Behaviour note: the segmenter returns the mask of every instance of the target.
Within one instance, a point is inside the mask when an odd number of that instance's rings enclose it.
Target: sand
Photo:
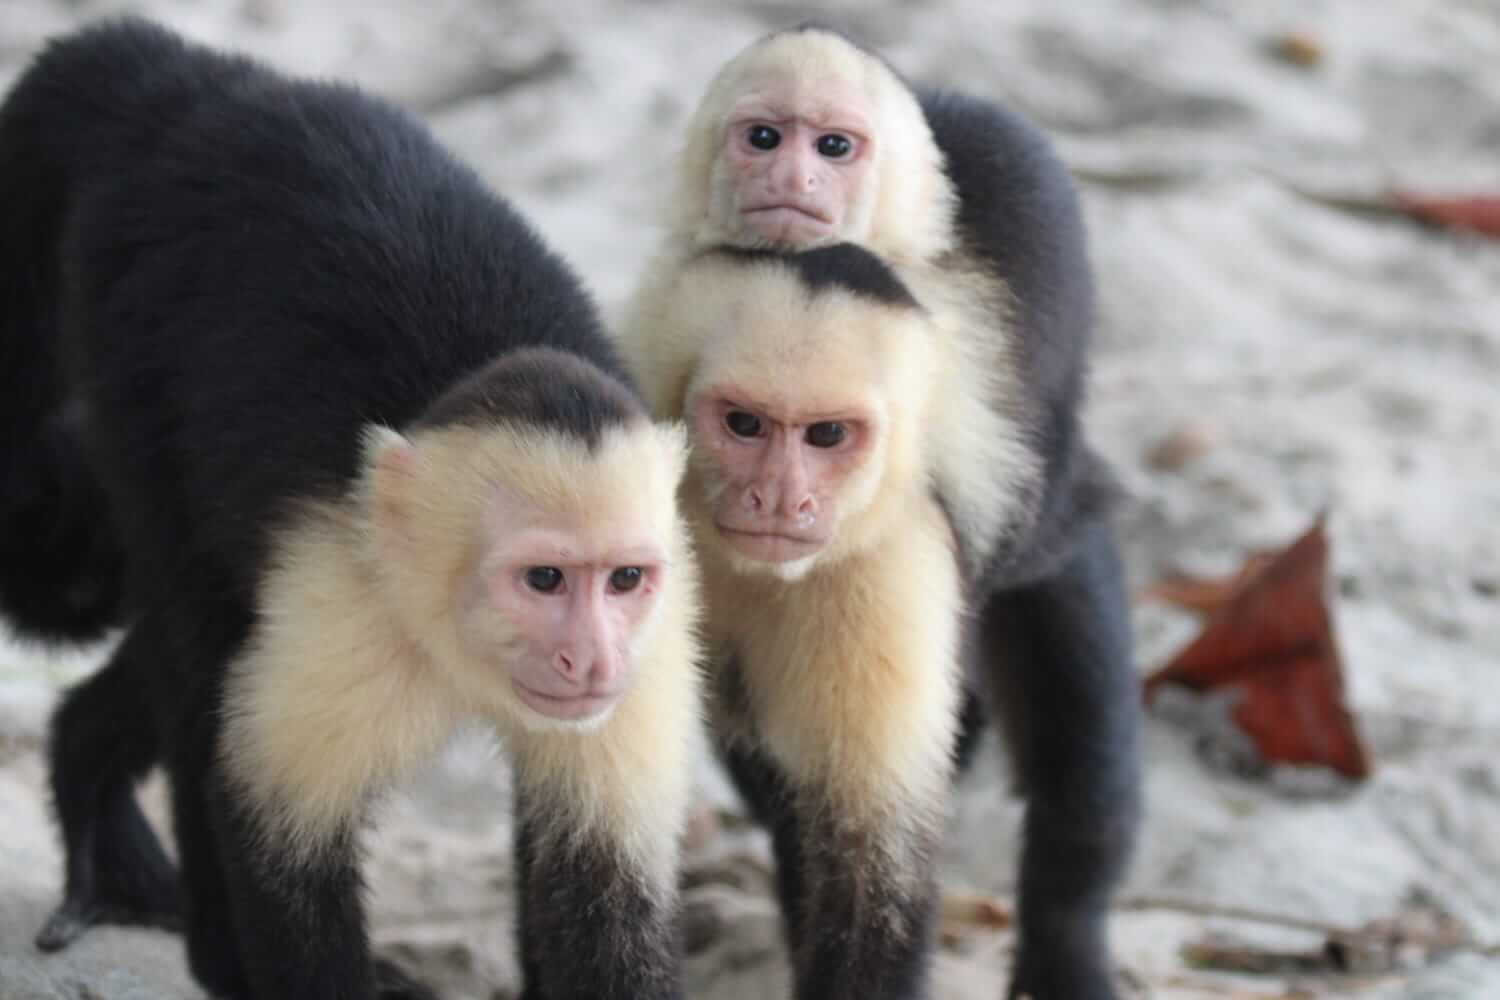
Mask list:
[[[1092,0],[1082,3],[879,0],[820,9],[883,50],[908,75],[1006,99],[1046,127],[1080,180],[1103,305],[1087,424],[1132,493],[1119,521],[1134,585],[1170,570],[1229,571],[1252,548],[1285,543],[1329,508],[1338,619],[1353,706],[1378,763],[1373,779],[1354,788],[1302,771],[1248,779],[1216,763],[1193,712],[1153,712],[1147,733],[1149,819],[1124,897],[1137,903],[1240,907],[1343,927],[1395,913],[1414,890],[1439,900],[1486,942],[1500,941],[1500,512],[1500,244],[1426,230],[1372,207],[1389,185],[1444,191],[1494,184],[1500,148],[1500,4],[1480,2]],[[685,117],[713,70],[748,40],[809,10],[773,0],[736,6],[615,0],[379,2],[0,0],[0,85],[8,84],[42,37],[111,10],[144,10],[197,39],[247,49],[292,72],[349,78],[420,111],[451,146],[522,208],[614,311],[639,274]],[[384,806],[369,848],[376,939],[455,998],[511,998],[516,990],[505,768],[483,733],[468,734]],[[29,942],[60,890],[60,858],[42,790],[41,733],[57,691],[96,663],[98,649],[64,657],[6,644],[0,657],[0,998],[196,998],[176,936],[104,928],[59,956],[41,957]],[[1214,929],[1293,949],[1318,945],[1310,933],[1157,905],[1120,910],[1112,942],[1128,995],[1172,998],[1315,996],[1477,998],[1500,997],[1500,959],[1467,952],[1391,974],[1355,977],[1229,976],[1189,968],[1180,947]],[[718,1000],[788,995],[762,834],[745,829],[717,772],[704,764],[704,795],[726,818],[689,853],[690,995]],[[1021,804],[1007,795],[1003,763],[992,749],[960,789],[944,861],[945,887],[1010,897]],[[972,931],[942,952],[937,997],[999,998],[1014,944],[1008,932]],[[1143,603],[1134,613],[1141,671],[1159,664],[1194,633],[1193,618]],[[1163,437],[1187,428],[1210,447],[1175,470],[1154,469],[1146,455]],[[1321,61],[1306,68],[1273,57],[1267,40],[1294,29],[1316,41]],[[144,791],[159,816],[160,779]]]

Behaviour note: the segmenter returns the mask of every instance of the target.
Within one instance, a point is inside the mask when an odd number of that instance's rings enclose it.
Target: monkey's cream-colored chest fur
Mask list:
[[[800,782],[815,784],[843,808],[860,814],[914,801],[940,801],[949,780],[948,755],[961,683],[960,640],[962,588],[948,525],[936,503],[923,498],[901,528],[876,547],[812,572],[797,582],[740,573],[712,554],[715,546],[703,544],[707,639],[713,652],[712,671],[735,670],[738,697],[726,695],[724,683],[709,686],[718,693],[711,710],[724,736],[761,746]]]

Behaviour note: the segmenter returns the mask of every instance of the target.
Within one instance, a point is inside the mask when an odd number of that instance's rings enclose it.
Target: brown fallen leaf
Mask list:
[[[1389,196],[1392,203],[1400,210],[1415,219],[1452,230],[1473,232],[1494,237],[1500,237],[1500,196],[1469,196],[1447,197],[1422,195],[1396,189]]]
[[[1151,468],[1161,471],[1175,471],[1194,461],[1213,449],[1217,442],[1218,436],[1212,425],[1199,421],[1191,421],[1178,426],[1164,436],[1147,451],[1145,458]]]
[[[954,945],[969,933],[1004,930],[1011,926],[1013,919],[1011,909],[1003,902],[985,894],[957,891],[944,892],[941,903],[940,936],[944,944],[950,946]]]
[[[1324,528],[1325,516],[1320,513],[1308,531],[1280,553],[1252,555],[1240,572],[1224,580],[1177,579],[1153,588],[1155,596],[1202,611],[1209,617],[1197,638],[1145,681],[1144,695],[1148,704],[1162,684],[1171,684],[1202,692],[1229,689],[1239,695],[1230,715],[1267,762],[1324,765],[1349,778],[1362,779],[1371,773],[1370,759],[1344,701],[1343,671],[1328,604],[1328,544]]]
[[[1324,49],[1318,39],[1307,33],[1293,31],[1270,40],[1270,52],[1279,59],[1301,68],[1311,68],[1321,63],[1324,57]]]

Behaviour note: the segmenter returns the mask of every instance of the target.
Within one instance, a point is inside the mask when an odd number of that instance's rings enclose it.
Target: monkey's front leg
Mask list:
[[[224,935],[232,926],[252,999],[290,1000],[436,1000],[436,996],[393,965],[372,957],[362,901],[354,820],[315,843],[298,843],[261,821],[246,804],[243,794],[228,785],[219,766],[212,766],[208,778],[208,804],[217,834],[217,847],[233,912],[228,914],[193,914],[194,921],[215,920],[219,926],[189,926],[189,934]]]
[[[676,925],[675,886],[660,885],[628,856],[628,846],[594,832],[571,830],[548,814],[544,803],[517,798],[516,860],[520,892],[519,931],[525,1000],[679,1000],[683,995]]]
[[[731,740],[725,750],[726,765],[759,820],[772,830],[784,919],[799,1000],[918,1000],[927,996],[938,904],[934,864],[951,766],[948,755],[956,727],[951,711],[920,714],[905,720],[875,710],[852,741],[831,718],[829,730],[818,739],[830,747],[863,744],[859,752],[820,761],[802,760],[810,772],[797,777],[769,746],[752,749]],[[867,739],[878,732],[886,742]],[[890,726],[907,720],[914,726]]]
[[[936,831],[908,828],[902,817],[856,817],[818,801],[815,793],[804,792],[798,804],[803,893],[800,911],[801,939],[793,956],[798,998],[805,1000],[914,1000],[927,996],[938,897],[934,871]]]
[[[532,733],[515,740],[515,855],[519,897],[519,940],[524,987],[521,1000],[682,1000],[682,950],[677,929],[679,841],[685,823],[691,783],[689,728],[696,725],[696,701],[686,684],[679,693],[661,677],[640,684],[602,729],[590,732]]]

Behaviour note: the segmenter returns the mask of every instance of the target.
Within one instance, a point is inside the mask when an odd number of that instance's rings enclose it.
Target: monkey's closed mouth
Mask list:
[[[796,544],[811,546],[817,546],[823,544],[823,539],[809,536],[803,536],[787,533],[771,531],[753,531],[731,528],[720,524],[718,526],[722,532],[743,537],[770,540],[781,540]]]
[[[803,218],[812,220],[824,225],[831,224],[831,219],[825,214],[814,209],[794,204],[771,204],[762,206],[744,209],[744,215],[763,215],[771,213],[790,213]]]
[[[516,680],[512,682],[517,693],[528,706],[551,717],[570,719],[583,719],[599,714],[615,702],[621,695],[617,692],[586,692],[576,695],[562,696],[545,694],[530,688]]]
[[[777,532],[758,532],[737,530],[718,524],[719,530],[756,558],[760,558],[775,562],[787,562],[802,558],[814,553],[824,545],[825,540]]]

